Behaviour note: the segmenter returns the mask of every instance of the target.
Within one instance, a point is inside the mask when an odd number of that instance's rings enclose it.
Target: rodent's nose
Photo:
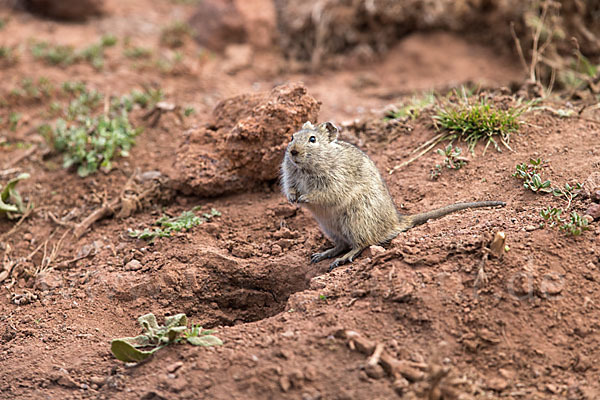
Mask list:
[[[293,148],[290,152],[292,156],[294,156],[298,155],[298,151],[294,149]]]

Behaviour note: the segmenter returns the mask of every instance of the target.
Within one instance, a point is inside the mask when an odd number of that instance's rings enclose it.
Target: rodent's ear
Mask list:
[[[309,130],[314,130],[314,127],[310,121],[308,121],[303,124],[302,129]]]
[[[338,133],[338,128],[332,123],[330,121],[319,124],[318,128],[320,130],[328,135],[329,141],[333,141],[337,139]]]

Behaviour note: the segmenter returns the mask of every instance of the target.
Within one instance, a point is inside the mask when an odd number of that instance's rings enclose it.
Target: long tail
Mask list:
[[[446,206],[430,211],[418,214],[403,216],[400,217],[404,230],[426,223],[429,219],[437,219],[451,213],[468,208],[474,208],[494,206],[505,206],[507,203],[500,201],[483,201],[481,202],[474,202],[458,203]]]

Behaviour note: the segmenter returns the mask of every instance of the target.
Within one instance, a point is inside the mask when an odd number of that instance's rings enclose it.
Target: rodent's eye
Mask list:
[[[314,136],[310,136],[309,141],[309,142],[314,143],[316,142],[316,137]]]
[[[293,135],[292,137],[291,135],[291,141],[295,140],[294,139]]]

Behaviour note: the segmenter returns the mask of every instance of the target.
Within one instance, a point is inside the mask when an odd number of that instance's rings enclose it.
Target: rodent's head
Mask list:
[[[315,126],[308,122],[306,122],[299,131],[293,134],[286,151],[286,155],[293,163],[302,168],[315,167],[323,160],[328,152],[332,151],[332,144],[337,139],[338,133],[338,128],[330,122],[325,122]]]

